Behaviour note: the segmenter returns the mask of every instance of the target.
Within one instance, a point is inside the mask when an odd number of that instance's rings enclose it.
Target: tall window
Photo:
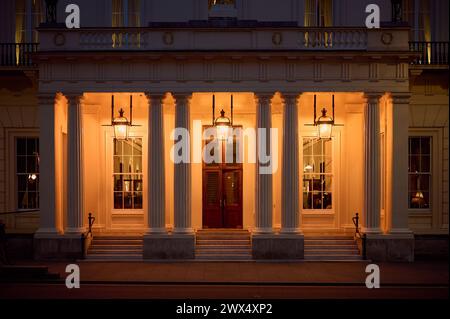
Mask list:
[[[141,27],[140,8],[140,0],[112,0],[112,27]],[[140,33],[133,34],[129,34],[121,32],[117,32],[112,34],[112,47],[121,47],[130,44],[140,46]]]
[[[114,209],[143,209],[143,184],[142,161],[142,138],[136,138],[134,137],[124,141],[115,139],[113,140],[114,148],[113,158],[114,166],[113,176],[114,190]]]
[[[140,22],[140,0],[112,0],[112,27],[140,27],[141,23]]]
[[[36,29],[40,23],[44,22],[45,18],[45,9],[44,0],[15,0],[15,13],[16,11],[15,20],[16,29],[15,36],[15,43],[38,42],[38,33]]]
[[[408,168],[409,180],[408,184],[409,196],[409,208],[414,209],[430,209],[431,175],[431,167],[432,137],[428,136],[415,136],[409,138],[409,164]]]
[[[333,184],[332,153],[332,140],[328,140],[313,138],[303,138],[303,209],[331,210],[333,206],[332,200]]]
[[[305,0],[305,4],[304,25],[306,27],[324,27],[332,26],[333,17],[332,16],[332,0]]]
[[[39,139],[35,137],[20,137],[16,139],[16,174],[17,196],[17,209],[35,209],[39,208]]]

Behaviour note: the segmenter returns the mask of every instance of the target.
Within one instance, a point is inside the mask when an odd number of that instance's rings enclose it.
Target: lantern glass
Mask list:
[[[114,129],[114,134],[116,139],[119,140],[126,140],[128,137],[128,128],[129,124],[127,119],[125,117],[121,116],[122,117],[115,118],[113,123]]]
[[[228,139],[228,138],[231,134],[232,125],[231,124],[231,120],[227,117],[225,117],[225,113],[222,109],[221,114],[221,116],[216,119],[214,125],[215,123],[217,137],[219,140],[224,141]]]
[[[334,120],[330,117],[326,115],[326,110],[325,107],[322,111],[322,115],[317,119],[316,124],[318,128],[318,134],[319,138],[324,139],[330,139],[332,136],[332,129],[334,122]]]

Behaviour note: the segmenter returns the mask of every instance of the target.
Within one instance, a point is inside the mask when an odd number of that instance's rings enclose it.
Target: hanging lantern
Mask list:
[[[130,94],[130,120],[127,119],[124,115],[125,111],[121,107],[119,110],[119,115],[118,117],[114,117],[114,95],[112,95],[111,104],[111,125],[114,129],[114,135],[115,139],[120,140],[127,140],[129,135],[129,127],[133,126],[132,121],[132,97]]]
[[[314,95],[314,125],[317,126],[318,132],[318,137],[321,139],[331,139],[333,126],[335,125],[334,118],[334,94],[332,97],[332,117],[331,117],[327,115],[327,111],[324,107],[322,110],[322,115],[318,118],[316,118],[316,95]]]
[[[221,115],[217,118],[215,118],[215,97],[213,94],[213,125],[216,129],[216,134],[218,139],[222,141],[226,141],[227,140],[230,135],[231,137],[233,126],[233,97],[231,94],[231,119],[225,116],[225,111],[222,109],[220,113]]]

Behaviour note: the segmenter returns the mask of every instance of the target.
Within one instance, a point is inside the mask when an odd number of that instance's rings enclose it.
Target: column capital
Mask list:
[[[78,104],[84,97],[84,93],[76,92],[71,92],[67,93],[63,93],[63,96],[67,99],[69,103],[72,103],[72,101],[76,101]]]
[[[287,92],[285,93],[281,93],[281,97],[284,101],[286,103],[290,103],[294,102],[297,103],[302,93],[296,92]]]
[[[149,101],[149,102],[153,100],[154,101],[156,100],[161,102],[161,104],[166,97],[167,93],[168,92],[156,92],[158,93],[152,92],[144,92],[145,95]]]
[[[254,95],[255,100],[261,103],[270,103],[271,99],[273,98],[274,94],[273,92],[255,92]]]
[[[365,100],[366,98],[366,103],[373,104],[379,103],[380,100],[383,95],[383,93],[379,92],[365,92],[364,95]]]
[[[188,103],[192,98],[192,92],[178,92],[176,93],[172,93],[172,95],[175,101],[175,103]]]

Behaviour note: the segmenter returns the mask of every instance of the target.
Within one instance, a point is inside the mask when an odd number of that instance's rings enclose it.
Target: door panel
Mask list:
[[[219,155],[222,159],[221,163],[203,163],[203,228],[242,228],[243,223],[242,208],[242,163],[236,162],[237,156],[236,139],[228,150],[228,156],[233,160],[229,163],[226,163],[226,158],[227,150],[223,142],[219,148]],[[205,144],[211,143],[212,140],[206,140]]]
[[[218,228],[222,227],[222,214],[221,210],[222,190],[222,185],[221,181],[222,177],[222,173],[220,169],[216,169],[212,170],[203,170],[203,223],[204,227],[209,228]]]
[[[225,170],[223,173],[223,213],[223,217],[224,223],[223,227],[228,228],[242,228],[242,170]]]

